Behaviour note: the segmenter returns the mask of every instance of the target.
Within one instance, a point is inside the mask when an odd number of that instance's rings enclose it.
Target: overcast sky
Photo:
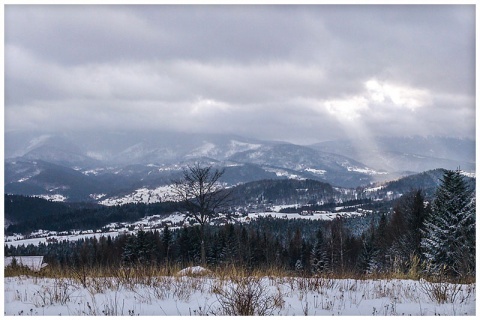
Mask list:
[[[187,132],[232,133],[262,139],[284,140],[296,143],[310,143],[338,138],[383,135],[436,135],[475,138],[475,9],[474,5],[422,6],[333,6],[321,5],[299,6],[164,6],[25,6],[6,5],[5,13],[5,131],[43,129],[54,131],[93,129],[126,130],[162,129]]]

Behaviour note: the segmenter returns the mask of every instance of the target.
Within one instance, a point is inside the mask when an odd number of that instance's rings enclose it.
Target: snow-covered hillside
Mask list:
[[[153,189],[145,188],[140,188],[126,195],[122,196],[107,198],[99,201],[100,204],[108,206],[119,205],[130,203],[144,203],[148,204],[160,202],[171,201],[175,201],[174,192],[173,194],[171,186],[167,185],[165,186],[161,186]]]
[[[60,194],[44,194],[42,195],[38,195],[39,198],[42,198],[47,200],[59,202],[64,202],[68,198]]]

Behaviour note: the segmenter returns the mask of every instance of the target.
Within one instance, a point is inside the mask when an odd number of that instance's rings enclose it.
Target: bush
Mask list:
[[[440,304],[447,303],[456,303],[459,296],[462,291],[462,286],[459,284],[453,284],[443,281],[443,279],[435,281],[430,282],[420,278],[420,288],[431,300]]]
[[[237,277],[231,279],[227,286],[223,285],[214,287],[214,292],[221,306],[221,310],[224,315],[233,316],[251,316],[255,315],[260,316],[272,315],[276,309],[280,309],[283,308],[284,302],[279,291],[274,294],[269,293],[265,284],[263,284],[261,278],[253,277]]]

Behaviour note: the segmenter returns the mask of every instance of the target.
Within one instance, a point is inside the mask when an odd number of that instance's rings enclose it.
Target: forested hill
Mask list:
[[[12,222],[18,222],[30,219],[47,217],[53,215],[66,213],[70,211],[70,207],[64,203],[50,201],[36,197],[29,197],[18,195],[11,195],[5,194],[4,207],[5,220]]]
[[[240,185],[234,188],[232,196],[236,203],[241,205],[248,204],[264,203],[279,204],[306,203],[310,201],[314,202],[329,201],[339,194],[330,184],[314,180],[303,180],[285,179],[283,180],[264,180],[251,182]]]
[[[146,216],[173,212],[177,208],[175,204],[170,202],[150,204],[129,204],[118,206],[107,207],[98,205],[94,206],[82,204],[66,204],[38,198],[13,195],[5,195],[5,217],[10,223],[5,225],[6,229],[6,233],[28,233],[39,229],[61,231],[75,229],[79,230],[94,229],[100,228],[111,222],[131,222],[136,221]]]
[[[441,184],[442,178],[446,171],[445,169],[435,169],[416,174],[411,175],[392,181],[383,184],[380,189],[375,192],[377,197],[381,198],[385,198],[389,192],[398,195],[407,193],[413,190],[422,190],[422,191],[427,199],[434,197],[437,187]],[[475,190],[476,179],[468,176],[463,176],[466,186],[471,190]]]

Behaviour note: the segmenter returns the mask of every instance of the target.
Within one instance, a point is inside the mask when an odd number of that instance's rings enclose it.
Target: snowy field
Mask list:
[[[293,316],[316,315],[357,315],[368,316],[413,315],[417,316],[448,315],[475,315],[475,285],[433,284],[424,281],[402,280],[369,280],[309,278],[239,278],[235,280],[222,280],[214,276],[201,276],[191,277],[182,275],[173,277],[148,278],[137,280],[114,278],[99,278],[87,279],[84,287],[80,281],[72,279],[55,279],[24,277],[8,277],[4,279],[4,315],[51,315],[55,316],[84,315],[116,315],[120,316],[137,315],[143,316],[154,315],[192,316],[207,315],[234,315],[240,305],[239,298],[251,293],[253,309],[257,315],[286,315]],[[438,302],[436,293],[444,293],[445,301]]]

